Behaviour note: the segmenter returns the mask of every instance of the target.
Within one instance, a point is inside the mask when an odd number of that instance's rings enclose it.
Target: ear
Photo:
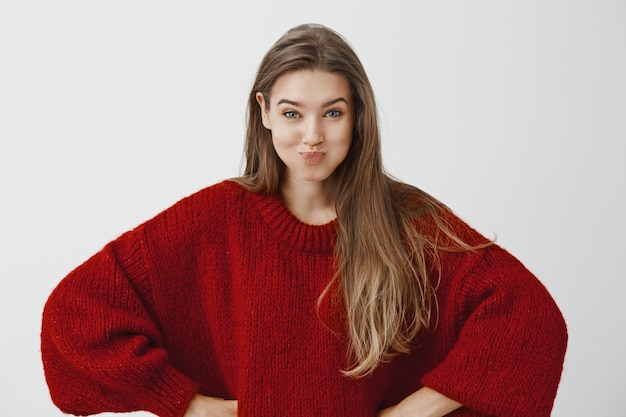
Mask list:
[[[271,130],[271,124],[268,112],[269,103],[266,105],[265,101],[264,96],[261,92],[257,92],[256,95],[256,99],[261,109],[262,122],[265,128],[269,130]]]

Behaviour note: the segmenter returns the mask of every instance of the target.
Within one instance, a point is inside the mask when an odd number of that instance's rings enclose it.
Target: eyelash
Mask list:
[[[333,110],[329,110],[325,115],[325,117],[336,118],[342,115],[342,111],[334,109]],[[295,111],[287,111],[282,114],[288,119],[295,119],[299,117],[300,115]],[[331,113],[333,114],[335,115],[331,115]]]

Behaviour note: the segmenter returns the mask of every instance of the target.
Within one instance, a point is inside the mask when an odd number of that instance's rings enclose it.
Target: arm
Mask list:
[[[158,328],[146,307],[145,299],[149,298],[149,276],[145,261],[142,257],[142,242],[138,230],[125,235],[105,248],[67,276],[52,293],[44,309],[41,338],[42,356],[46,378],[53,401],[64,412],[76,414],[90,414],[108,411],[119,412],[146,410],[163,417],[180,417],[197,389],[196,384],[171,365]]]
[[[515,417],[528,416],[549,417],[560,379],[567,341],[566,327],[560,311],[543,285],[516,259],[501,248],[495,245],[474,254],[464,253],[462,266],[449,274],[444,273],[437,295],[440,304],[440,320],[437,330],[437,349],[446,354],[439,363],[422,377],[421,384],[460,402],[468,409],[485,415]]]
[[[423,387],[403,400],[398,404],[383,410],[378,414],[378,417],[442,417],[461,407],[462,404],[450,399],[439,393],[427,387]]]

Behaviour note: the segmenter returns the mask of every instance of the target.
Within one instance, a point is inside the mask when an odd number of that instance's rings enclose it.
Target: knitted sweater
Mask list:
[[[347,347],[340,302],[329,296],[317,310],[316,301],[332,275],[336,222],[318,226],[303,224],[288,211],[279,196],[250,193],[231,181],[226,181],[198,192],[116,239],[71,273],[55,289],[44,308],[41,346],[45,373],[53,401],[62,411],[78,415],[145,410],[162,417],[181,417],[194,393],[238,400],[239,416],[312,416],[374,417],[380,409],[395,404],[424,385],[466,405],[453,416],[549,416],[561,374],[567,338],[563,317],[543,285],[512,256],[496,245],[474,252],[441,252],[440,283],[437,289],[438,323],[435,329],[422,335],[411,353],[400,355],[378,367],[371,376],[350,380],[339,372],[347,367]],[[469,243],[485,239],[454,217],[455,231]]]

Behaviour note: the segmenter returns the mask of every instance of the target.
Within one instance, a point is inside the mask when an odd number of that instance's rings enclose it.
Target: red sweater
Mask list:
[[[563,317],[543,285],[513,257],[496,245],[477,252],[441,253],[441,281],[437,291],[439,321],[436,330],[422,336],[415,350],[378,367],[371,377],[349,380],[339,372],[346,367],[346,342],[335,303],[328,301],[316,312],[316,300],[331,276],[336,222],[320,226],[305,225],[290,214],[278,195],[252,194],[233,182],[223,182],[186,198],[149,221],[115,240],[70,274],[58,285],[46,304],[43,317],[42,350],[44,368],[53,401],[65,412],[82,415],[108,411],[118,412],[144,410],[163,417],[181,417],[194,393],[239,400],[239,416],[312,416],[373,417],[382,408],[396,403],[425,384],[466,406],[453,416],[549,416],[561,374],[567,338]],[[483,238],[457,219],[457,231],[465,240],[480,242]]]

